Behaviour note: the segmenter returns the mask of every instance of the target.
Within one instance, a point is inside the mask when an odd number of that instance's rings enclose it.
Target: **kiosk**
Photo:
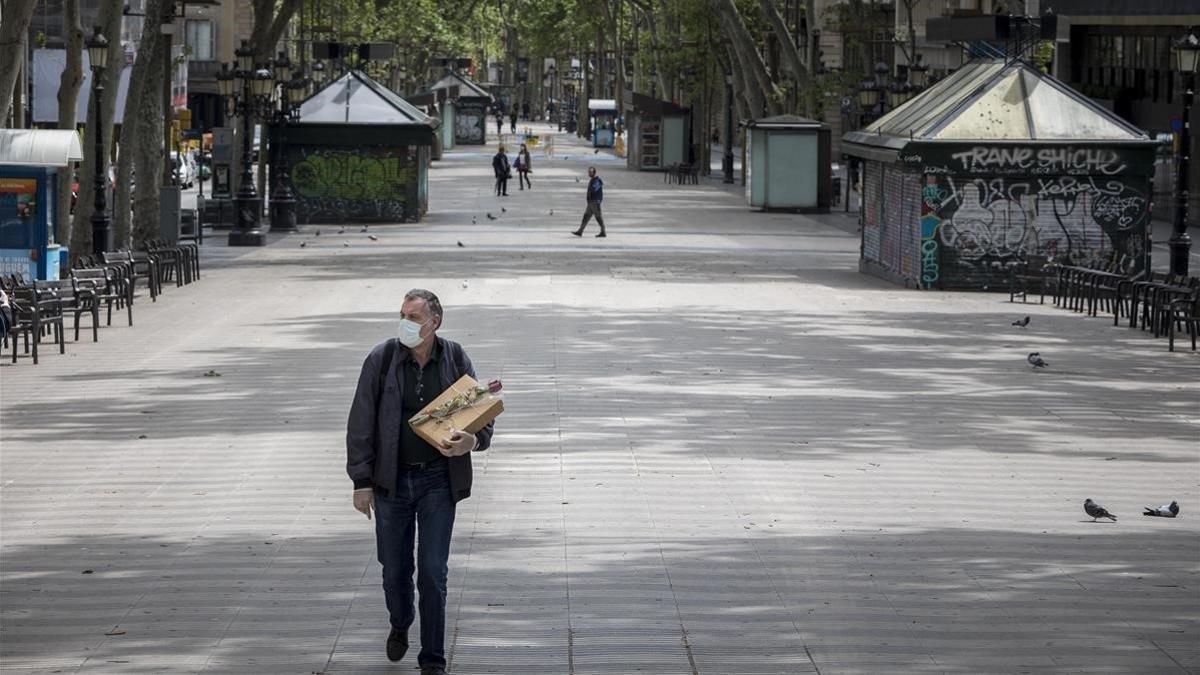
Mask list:
[[[668,101],[660,100],[634,92],[626,104],[627,136],[627,166],[632,169],[654,171],[663,170],[685,161],[689,140],[688,122],[690,110]]]
[[[82,160],[83,156],[78,134],[69,130],[0,129],[0,274],[18,273],[29,279],[58,280],[61,262],[68,250],[52,241],[58,220],[70,215],[56,213],[59,189],[70,189],[58,182],[58,169]]]
[[[745,122],[749,137],[746,167],[746,196],[750,206],[766,210],[791,210],[817,212],[827,212],[831,201],[830,132],[828,126],[817,121],[793,115],[782,115]]]
[[[418,222],[428,209],[428,174],[436,121],[361,71],[351,70],[301,103],[298,122],[288,125],[287,147],[291,185],[297,204],[299,223],[383,222]]]
[[[457,144],[485,145],[488,115],[493,99],[490,93],[466,76],[451,70],[423,92],[415,96],[413,100],[423,100],[432,94],[436,100],[450,103],[442,108],[443,137],[442,142],[443,148],[448,150]],[[448,90],[448,95],[441,98],[436,97],[439,90]]]
[[[615,100],[609,99],[589,99],[588,106],[592,128],[592,141],[593,147],[613,147],[615,140],[615,131],[618,112]]]
[[[913,287],[980,290],[1006,287],[1010,270],[1021,268],[1033,257],[1084,266],[1121,256],[1133,262],[1131,274],[1145,269],[1149,260],[1148,227],[1157,141],[1054,78],[1019,60],[979,59],[968,64],[862,130],[844,134],[843,152],[863,160],[860,270]]]

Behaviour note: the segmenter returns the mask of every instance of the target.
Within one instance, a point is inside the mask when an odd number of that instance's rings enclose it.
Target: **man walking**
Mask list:
[[[595,167],[588,167],[589,182],[586,195],[587,205],[580,227],[571,233],[580,238],[589,221],[593,214],[600,227],[600,233],[596,235],[597,239],[606,237],[606,231],[601,212],[601,204],[603,197],[603,183],[597,175]]]
[[[508,158],[506,154],[506,149],[504,145],[500,145],[497,153],[493,158],[493,167],[496,181],[495,184],[495,191],[497,196],[507,196],[507,181],[511,175],[511,166]]]
[[[489,448],[494,426],[490,424],[475,434],[455,430],[437,446],[429,445],[406,422],[463,375],[475,376],[471,362],[460,345],[435,335],[442,324],[443,309],[436,295],[425,289],[412,289],[404,296],[398,337],[376,345],[363,363],[347,426],[347,471],[354,484],[353,506],[369,518],[375,510],[377,554],[383,570],[383,590],[392,628],[386,642],[387,659],[398,662],[408,650],[408,629],[414,621],[414,552],[421,629],[418,661],[422,675],[445,675],[446,662],[444,648],[448,561],[456,503],[469,496],[472,482],[471,453]]]

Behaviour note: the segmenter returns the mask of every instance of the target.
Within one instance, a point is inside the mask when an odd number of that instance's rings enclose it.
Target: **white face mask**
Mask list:
[[[408,319],[401,319],[399,326],[399,339],[402,344],[409,348],[414,348],[420,345],[424,340],[420,333],[425,324],[420,324]]]

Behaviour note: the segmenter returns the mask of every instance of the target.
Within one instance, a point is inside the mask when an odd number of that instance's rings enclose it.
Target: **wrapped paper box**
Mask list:
[[[465,375],[410,419],[408,423],[417,434],[433,446],[439,447],[442,440],[449,438],[452,428],[474,434],[492,421],[504,410],[503,401],[499,394],[502,385],[498,380],[482,385],[469,376]]]

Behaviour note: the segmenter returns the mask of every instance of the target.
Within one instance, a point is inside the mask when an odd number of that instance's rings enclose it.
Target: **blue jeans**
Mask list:
[[[455,504],[451,494],[448,469],[444,461],[433,467],[417,471],[400,471],[395,492],[390,498],[383,490],[375,489],[375,506],[378,558],[383,567],[383,589],[392,627],[406,632],[414,620],[414,539],[416,539],[416,566],[421,624],[421,650],[418,656],[419,666],[446,665],[444,646],[449,551],[455,514]]]

